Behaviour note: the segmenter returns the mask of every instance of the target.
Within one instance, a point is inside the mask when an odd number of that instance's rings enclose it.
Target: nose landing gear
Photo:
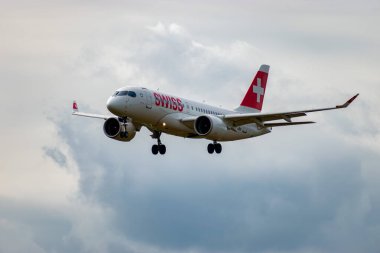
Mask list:
[[[207,149],[209,154],[210,154],[214,153],[215,150],[215,153],[219,154],[221,153],[222,149],[222,148],[221,144],[216,142],[215,140],[213,143],[208,144]]]
[[[161,133],[162,132],[154,131],[152,135],[151,134],[152,138],[157,139],[157,144],[152,145],[152,154],[157,155],[159,152],[162,156],[163,155],[166,153],[166,146],[163,144],[162,143],[160,139]]]
[[[119,122],[120,121],[122,122],[122,126],[119,136],[120,134],[120,138],[128,138],[128,133],[127,128],[128,120],[125,116],[124,118],[119,118]]]

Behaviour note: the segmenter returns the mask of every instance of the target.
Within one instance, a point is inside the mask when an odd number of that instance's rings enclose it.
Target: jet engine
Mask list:
[[[218,140],[222,135],[226,133],[227,129],[226,125],[225,124],[222,119],[219,118],[211,115],[202,115],[197,118],[194,123],[194,129],[196,133],[200,136],[204,136],[208,138],[206,139]]]
[[[136,129],[133,123],[131,122],[127,122],[125,123],[117,118],[113,117],[111,117],[106,120],[103,126],[103,130],[106,136],[112,139],[127,142],[133,139],[136,133]]]

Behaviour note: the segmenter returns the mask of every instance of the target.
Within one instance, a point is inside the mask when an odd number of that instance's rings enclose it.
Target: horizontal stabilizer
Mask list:
[[[310,121],[305,121],[303,122],[286,122],[270,123],[264,124],[265,127],[272,127],[287,126],[298,125],[307,124],[311,124],[316,122]]]

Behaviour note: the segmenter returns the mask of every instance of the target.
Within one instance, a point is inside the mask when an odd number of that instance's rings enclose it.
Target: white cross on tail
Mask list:
[[[254,85],[253,88],[253,93],[257,95],[257,103],[260,103],[261,97],[261,95],[264,95],[264,88],[261,87],[261,78],[257,78],[257,85]]]

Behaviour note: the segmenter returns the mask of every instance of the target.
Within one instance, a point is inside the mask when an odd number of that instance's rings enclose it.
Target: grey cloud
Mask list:
[[[0,240],[0,252],[24,252],[30,250],[34,252],[57,252],[78,251],[80,248],[76,241],[72,239],[68,236],[71,229],[71,222],[62,213],[40,207],[38,207],[17,201],[10,200],[5,198],[0,198],[0,229],[1,233]]]
[[[57,148],[53,147],[44,147],[43,149],[46,155],[52,159],[59,165],[62,167],[67,167],[67,159],[65,155]]]
[[[362,175],[362,159],[371,159],[375,162],[378,158],[368,156],[368,151],[345,145],[343,141],[327,133],[310,136],[318,130],[312,128],[290,129],[277,129],[273,138],[256,140],[236,146],[232,144],[234,150],[225,150],[226,154],[216,160],[204,154],[202,141],[194,144],[164,136],[169,152],[165,157],[154,157],[149,154],[149,140],[146,132],[139,133],[132,143],[115,143],[101,135],[101,123],[88,123],[89,129],[77,127],[86,120],[69,119],[59,123],[61,136],[72,149],[81,173],[81,187],[83,196],[115,211],[114,227],[125,237],[143,244],[180,252],[195,248],[209,252],[219,251],[232,252],[301,251],[311,248],[326,252],[342,251],[353,252],[365,248],[367,252],[375,252],[378,248],[376,244],[377,225],[373,215],[379,207],[378,202],[379,192],[366,189],[366,179]],[[246,156],[249,149],[254,149],[253,159],[241,159],[236,163],[234,156]],[[363,209],[363,201],[367,200],[371,206]],[[311,145],[305,146],[302,140],[306,140]],[[288,136],[278,139],[277,134]],[[372,199],[366,198],[368,194],[372,195]],[[88,150],[87,146],[96,147]],[[276,161],[270,160],[275,155]]]
[[[379,250],[376,244],[377,225],[370,225],[377,222],[373,215],[378,208],[379,191],[365,187],[368,179],[363,176],[363,161],[370,158],[375,164],[379,159],[369,155],[370,151],[357,149],[327,130],[324,126],[304,128],[277,129],[270,135],[237,144],[225,144],[224,154],[217,158],[208,156],[204,149],[206,143],[177,139],[166,135],[162,137],[168,148],[168,154],[163,157],[152,157],[149,150],[152,142],[145,129],[130,143],[120,143],[107,139],[101,132],[101,122],[91,122],[86,119],[61,118],[56,123],[61,137],[71,149],[80,171],[80,190],[83,197],[113,210],[115,215],[112,225],[124,238],[152,247],[181,252],[193,249],[208,252],[229,252],[306,251],[310,249],[326,252],[355,252],[360,249],[372,252]],[[129,59],[141,66],[146,65],[147,69],[168,78],[170,82],[194,79],[193,73],[181,71],[171,74],[170,69],[187,65],[190,60],[209,53],[206,47],[195,50],[187,35],[166,33],[153,36],[147,44],[158,44],[140,59],[137,54]],[[205,70],[213,80],[220,78],[217,72],[207,72],[210,68],[228,69],[228,65],[218,65],[221,60],[211,52]],[[206,85],[208,81],[195,78],[199,85]],[[180,55],[185,52],[186,58]]]

